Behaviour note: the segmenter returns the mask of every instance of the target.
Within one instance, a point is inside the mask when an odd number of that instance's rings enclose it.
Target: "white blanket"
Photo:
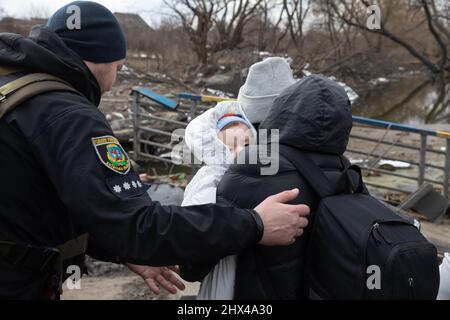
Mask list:
[[[441,265],[440,266],[440,286],[438,295],[437,300],[450,300],[450,253],[445,253],[443,261]]]
[[[221,116],[227,113],[232,113],[241,114],[245,119],[245,116],[240,106],[237,102],[221,102],[214,108],[207,111],[193,120],[186,129],[185,138],[185,142],[195,156],[206,164],[197,173],[186,188],[184,199],[182,206],[187,206],[204,204],[216,202],[216,192],[217,186],[228,167],[233,160],[230,150],[226,147],[218,137],[216,131],[216,126],[217,122]],[[234,287],[236,264],[236,256],[229,256],[222,259],[206,277],[202,280],[200,289],[197,300],[232,300],[234,296]],[[253,137],[256,138],[256,130],[252,128]]]

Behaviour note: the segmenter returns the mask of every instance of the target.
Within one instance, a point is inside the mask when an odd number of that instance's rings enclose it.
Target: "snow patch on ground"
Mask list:
[[[378,85],[385,84],[390,82],[390,80],[384,77],[378,77],[380,78],[373,79],[368,82],[372,85],[376,85],[374,86]]]

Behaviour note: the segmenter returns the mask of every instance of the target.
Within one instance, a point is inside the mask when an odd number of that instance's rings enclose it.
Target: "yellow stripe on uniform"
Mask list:
[[[20,89],[35,82],[50,81],[60,82],[66,84],[66,82],[54,76],[48,74],[42,73],[34,73],[21,77],[6,84],[0,88],[0,94],[4,96],[11,94]]]

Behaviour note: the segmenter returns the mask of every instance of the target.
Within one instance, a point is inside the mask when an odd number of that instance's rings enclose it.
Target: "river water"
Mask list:
[[[353,106],[353,114],[361,116],[413,125],[416,125],[425,123],[426,114],[436,100],[437,96],[436,89],[429,85],[424,85],[420,86],[426,78],[417,74],[416,76],[402,77],[391,79],[386,83],[375,85],[371,85],[362,92],[358,92],[360,98]],[[450,123],[450,118],[439,120],[442,123]]]

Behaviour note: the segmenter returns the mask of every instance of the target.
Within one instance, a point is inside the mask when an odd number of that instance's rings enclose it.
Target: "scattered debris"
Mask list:
[[[184,173],[180,173],[178,174],[170,175],[169,177],[173,183],[184,183],[186,180],[186,174]]]
[[[432,185],[428,183],[424,183],[417,191],[410,195],[410,196],[404,203],[399,206],[401,209],[406,210],[412,209],[420,214],[424,215],[429,221],[434,222],[438,222],[445,214],[449,206],[449,201],[445,198],[438,192],[434,190]]]
[[[265,51],[255,51],[252,53],[262,59],[274,56],[272,53]]]
[[[203,85],[205,87],[217,90],[224,92],[228,92],[232,93],[232,96],[237,96],[239,90],[245,78],[245,75],[243,71],[228,71],[230,72],[216,74],[203,80],[198,82],[199,85]]]
[[[124,115],[122,113],[116,112],[112,112],[112,115],[119,119],[125,120],[126,119]]]
[[[416,183],[412,184],[408,183],[409,184],[401,183],[400,183],[395,186],[403,192],[409,194],[410,194],[414,193],[417,189],[417,185]]]
[[[407,169],[411,168],[411,164],[406,162],[401,161],[387,160],[381,160],[378,162],[378,166],[381,168],[391,167],[394,169],[390,171],[395,171],[395,169]]]
[[[396,171],[396,168],[392,165],[389,163],[383,163],[385,164],[380,164],[376,166],[381,169],[386,171],[390,171],[392,172]]]
[[[346,92],[351,103],[352,104],[358,100],[359,99],[359,95],[349,86],[346,84],[342,82],[340,82],[333,76],[332,76],[328,79],[335,81],[340,85],[343,87]]]
[[[367,159],[357,159],[349,158],[349,160],[351,164],[360,165],[368,162]]]
[[[206,88],[206,92],[210,95],[211,95],[219,97],[234,97],[234,94],[225,92],[224,91],[208,88]]]
[[[378,85],[389,83],[390,81],[389,79],[382,77],[378,77],[380,78],[373,79],[369,81],[370,84],[375,86]]]
[[[397,169],[407,169],[411,168],[411,164],[407,162],[382,159],[378,161],[376,165],[380,168],[385,170],[394,171]],[[360,165],[362,166],[367,164],[370,162],[366,159],[349,159],[352,165],[353,164]]]
[[[89,276],[108,276],[114,274],[127,272],[127,270],[126,265],[107,262],[100,261],[87,256],[85,262],[85,263],[87,270]]]
[[[153,201],[157,201],[164,205],[168,206],[169,205],[173,205],[180,206],[183,200],[184,196],[184,190],[179,187],[174,186],[169,184],[153,184],[148,191],[148,195],[149,194]]]

